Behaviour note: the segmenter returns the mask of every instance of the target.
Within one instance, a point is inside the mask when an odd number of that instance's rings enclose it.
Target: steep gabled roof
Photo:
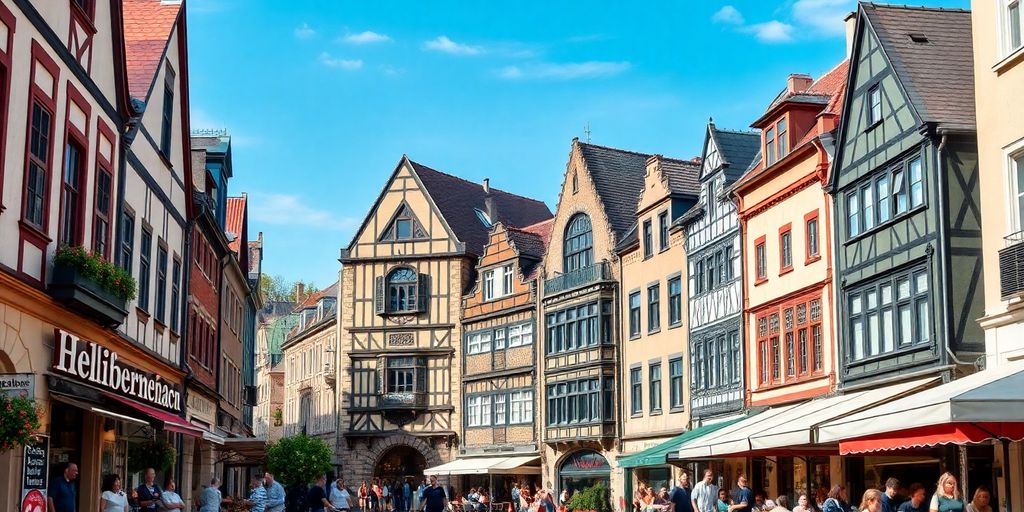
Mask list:
[[[737,179],[750,167],[751,163],[759,153],[761,144],[761,137],[759,132],[730,130],[717,128],[713,122],[708,123],[708,137],[713,141],[718,150],[723,165],[726,169],[726,173],[730,181]],[[707,143],[705,143],[705,154],[701,156],[706,159]]]
[[[931,122],[957,129],[976,130],[971,12],[967,10],[901,6],[869,3],[862,3],[860,7],[867,18],[910,100],[923,123]]]
[[[483,224],[478,217],[475,210],[487,211],[486,201],[488,194],[484,191],[483,186],[431,168],[419,163],[409,160],[410,164],[439,210],[442,216],[459,240],[466,244],[467,252],[480,256],[488,240],[490,227]],[[497,211],[496,218],[491,219],[492,223],[501,222],[507,226],[515,227],[531,225],[552,218],[552,214],[546,205],[541,201],[506,192],[495,188],[490,188],[490,196]]]
[[[229,248],[241,257],[241,238],[246,214],[247,202],[247,197],[244,195],[240,197],[227,197],[226,206],[225,232],[234,236],[228,236],[229,240]],[[244,269],[248,271],[252,269]]]
[[[586,167],[589,172],[617,240],[622,238],[635,221],[636,207],[640,192],[643,188],[647,160],[652,155],[586,143],[578,142]]]
[[[523,228],[508,227],[506,231],[510,240],[520,256],[519,262],[522,274],[526,280],[532,280],[536,275],[550,239],[550,233],[554,218]]]
[[[661,170],[667,178],[670,191],[675,194],[699,195],[700,187],[699,175],[700,169],[700,162],[693,160],[684,160],[668,158],[661,158]]]
[[[138,100],[145,101],[148,97],[175,23],[181,11],[182,3],[163,2],[159,0],[123,0],[123,11],[124,39],[126,58],[126,71],[130,96]]]

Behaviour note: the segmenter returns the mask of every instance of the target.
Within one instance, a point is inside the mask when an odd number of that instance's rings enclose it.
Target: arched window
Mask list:
[[[576,215],[569,221],[564,240],[564,262],[563,271],[567,273],[589,266],[593,263],[593,240],[591,220],[586,214],[581,213]]]
[[[391,271],[387,277],[387,312],[407,312],[416,311],[417,297],[417,281],[418,275],[413,269],[406,267],[400,267]]]

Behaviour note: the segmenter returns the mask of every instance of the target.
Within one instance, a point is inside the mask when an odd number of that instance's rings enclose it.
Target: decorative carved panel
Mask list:
[[[399,346],[403,347],[415,345],[415,337],[413,333],[409,332],[403,332],[399,333],[392,333],[387,335],[387,346]]]

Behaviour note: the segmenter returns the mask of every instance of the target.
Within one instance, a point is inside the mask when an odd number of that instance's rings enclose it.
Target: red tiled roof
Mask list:
[[[540,264],[549,243],[554,219],[552,218],[522,228],[508,227],[508,235],[519,252],[521,257],[527,257],[526,261],[520,260],[522,267],[521,269],[526,280],[532,280],[536,278],[539,272]]]
[[[550,240],[550,236],[554,218],[551,218],[546,220],[527,226],[518,229],[525,232],[532,233],[540,237],[546,248]]]
[[[165,3],[160,0],[123,0],[124,35],[129,92],[132,97],[141,100],[146,100],[153,80],[156,75],[173,27],[181,10],[181,3]]]
[[[241,245],[241,238],[245,220],[247,199],[245,195],[241,197],[228,197],[226,204],[226,214],[225,231],[235,236],[229,241],[229,248],[237,254],[240,254]]]
[[[300,303],[295,308],[295,312],[298,312],[306,308],[315,306],[320,299],[326,296],[336,296],[338,292],[338,282],[336,281],[324,289],[310,294]]]

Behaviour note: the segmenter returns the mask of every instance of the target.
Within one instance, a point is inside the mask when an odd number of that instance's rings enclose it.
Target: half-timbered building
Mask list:
[[[425,468],[451,461],[455,457],[463,412],[462,379],[462,297],[476,283],[474,273],[494,222],[513,227],[529,226],[552,216],[544,203],[445,174],[402,157],[350,244],[342,252],[338,380],[341,410],[339,452],[349,480],[359,481],[376,476],[391,478],[422,475]]]
[[[579,490],[600,482],[610,487],[617,484],[610,465],[619,452],[620,424],[619,389],[619,320],[617,312],[619,297],[619,270],[614,249],[635,222],[637,199],[643,186],[647,160],[651,155],[584,143],[574,139],[571,148],[543,266],[541,293],[542,353],[539,366],[544,373],[543,403],[544,483],[551,483],[556,490]]]
[[[655,155],[646,159],[643,186],[636,204],[633,225],[619,244],[617,251],[621,277],[621,288],[626,298],[621,302],[619,317],[623,319],[621,329],[621,364],[619,381],[623,383],[621,453],[615,465],[623,470],[622,487],[614,489],[615,495],[632,496],[636,484],[642,482],[656,488],[673,486],[675,469],[666,463],[666,449],[658,452],[657,447],[686,431],[689,426],[689,383],[684,371],[688,362],[688,325],[687,274],[683,230],[673,223],[696,203],[699,190],[699,160],[679,160]]]
[[[507,499],[513,481],[540,486],[538,411],[538,393],[539,373],[536,367],[538,344],[536,315],[537,275],[550,232],[551,220],[545,220],[535,225],[517,228],[498,223],[490,230],[488,242],[476,267],[473,287],[463,299],[462,381],[463,385],[461,441],[458,458],[468,460],[475,456],[477,463],[462,463],[465,472],[474,472],[476,476],[467,476],[460,489],[476,486],[490,487],[497,500]],[[492,219],[496,212],[484,211]]]
[[[709,120],[705,137],[700,175],[700,196],[698,204],[677,221],[685,227],[685,246],[688,270],[690,387],[691,391],[690,417],[698,424],[709,418],[739,413],[744,407],[742,300],[740,229],[735,204],[725,191],[748,170],[758,157],[762,138],[756,133],[719,129]]]

